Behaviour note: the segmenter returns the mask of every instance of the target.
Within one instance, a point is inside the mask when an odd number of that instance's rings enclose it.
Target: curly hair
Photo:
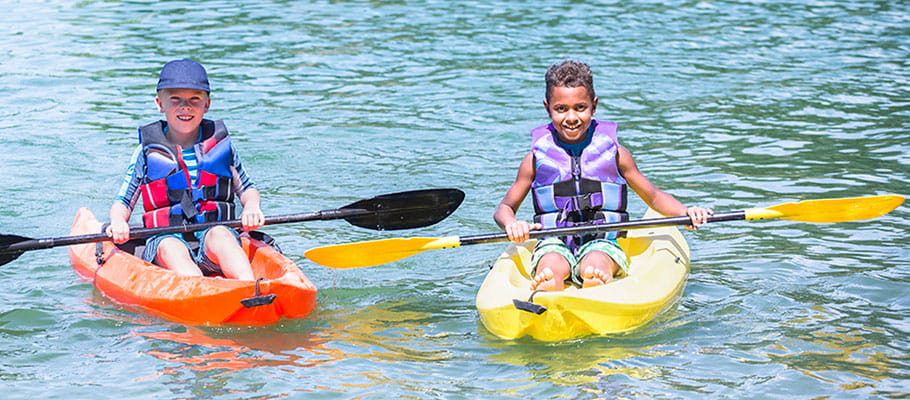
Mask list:
[[[551,65],[546,72],[545,76],[546,88],[546,100],[550,101],[551,92],[554,87],[585,87],[592,99],[596,97],[593,84],[593,74],[590,68],[586,63],[570,60],[566,60],[556,64]]]

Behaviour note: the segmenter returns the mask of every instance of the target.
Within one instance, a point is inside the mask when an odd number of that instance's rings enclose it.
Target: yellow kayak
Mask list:
[[[626,238],[619,239],[619,243],[631,260],[630,270],[627,276],[606,285],[588,288],[567,287],[563,292],[531,292],[530,262],[536,240],[530,240],[521,244],[511,244],[497,260],[483,282],[477,295],[476,304],[482,322],[489,331],[502,339],[515,339],[528,335],[541,341],[557,341],[589,335],[599,335],[632,330],[648,322],[677,298],[682,291],[689,269],[689,248],[682,234],[674,227],[629,230]],[[659,214],[650,209],[643,218],[660,218]]]

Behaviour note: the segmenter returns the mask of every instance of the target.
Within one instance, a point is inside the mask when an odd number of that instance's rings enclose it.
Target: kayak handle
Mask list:
[[[260,284],[266,278],[259,278],[256,282],[254,296],[250,298],[244,299],[240,301],[244,307],[249,308],[270,304],[274,301],[277,296],[276,294],[261,295]]]
[[[540,292],[539,290],[534,290],[531,294],[527,301],[523,301],[518,299],[513,299],[513,304],[515,308],[524,311],[533,313],[539,315],[547,311],[547,307],[533,303],[533,299],[536,294]]]

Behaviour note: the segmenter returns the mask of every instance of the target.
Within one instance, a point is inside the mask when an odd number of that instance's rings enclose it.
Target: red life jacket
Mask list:
[[[233,175],[231,169],[234,158],[229,134],[223,122],[204,119],[201,125],[201,140],[194,145],[198,166],[196,183],[192,182],[182,157],[182,148],[169,142],[165,135],[166,121],[158,121],[139,128],[139,133],[146,163],[145,177],[140,185],[145,211],[143,218],[145,227],[157,227],[235,219],[234,193],[232,185]]]

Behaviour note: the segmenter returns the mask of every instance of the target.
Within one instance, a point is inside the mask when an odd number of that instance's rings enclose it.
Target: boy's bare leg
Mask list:
[[[206,234],[204,241],[206,256],[220,267],[224,276],[227,278],[243,280],[254,280],[254,277],[251,266],[246,254],[238,242],[236,236],[225,227],[221,226],[217,226],[210,229]]]
[[[189,250],[183,241],[172,237],[168,237],[161,240],[156,251],[157,262],[163,267],[173,271],[181,275],[192,276],[202,276],[202,273],[191,256]]]

